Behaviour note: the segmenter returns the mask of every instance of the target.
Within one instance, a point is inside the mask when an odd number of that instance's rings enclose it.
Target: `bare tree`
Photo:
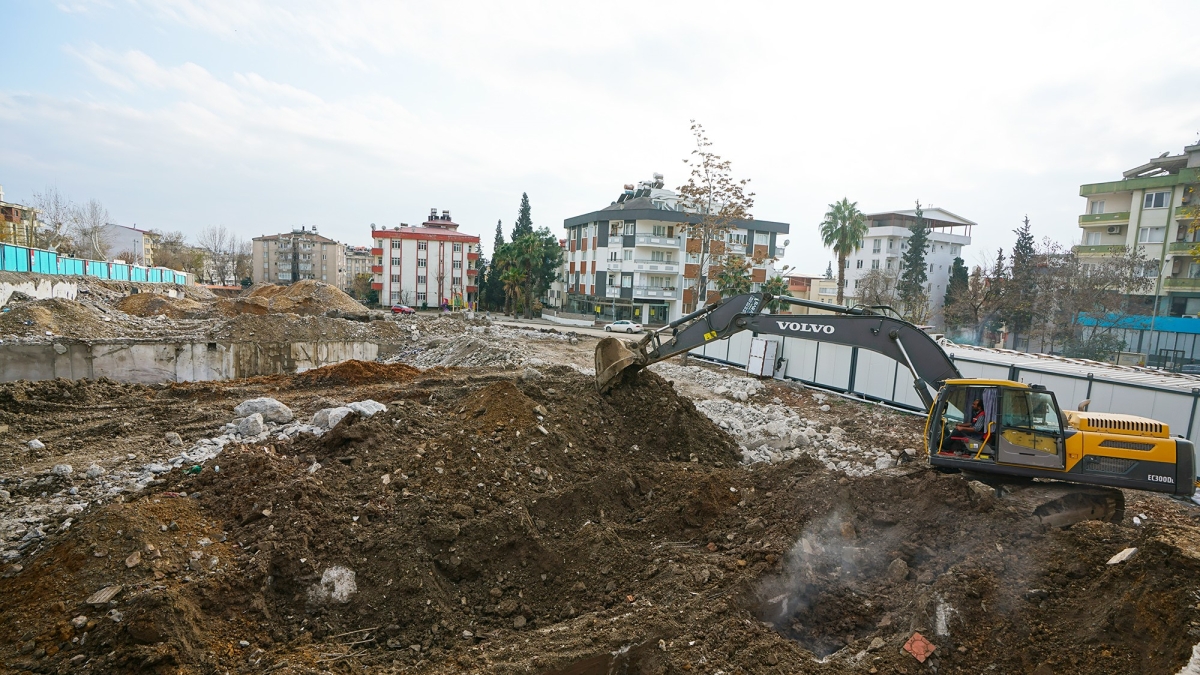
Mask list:
[[[680,203],[683,209],[698,216],[698,221],[686,224],[686,251],[690,259],[698,263],[693,302],[687,304],[691,310],[706,303],[708,294],[709,270],[724,253],[727,233],[740,222],[752,219],[751,211],[754,203],[754,193],[746,191],[750,179],[734,180],[731,171],[731,162],[723,159],[710,150],[712,144],[705,134],[703,126],[692,119],[691,128],[695,144],[690,158],[684,160],[691,170],[687,183],[678,188]]]
[[[151,234],[154,239],[154,262],[158,265],[179,271],[191,273],[202,276],[204,268],[204,254],[199,248],[188,245],[185,236],[182,232],[176,231],[164,232],[152,229]]]
[[[857,297],[860,304],[875,307],[897,307],[898,298],[897,291],[899,276],[894,270],[872,269],[861,277],[853,295]]]
[[[251,244],[239,237],[223,225],[205,227],[197,238],[198,246],[212,263],[208,274],[210,282],[221,284],[235,283],[250,276],[251,256]]]
[[[97,199],[90,199],[87,203],[72,207],[69,228],[77,249],[81,254],[102,261],[107,259],[112,246],[110,234],[108,230],[109,212]]]
[[[33,197],[34,207],[37,211],[41,227],[36,229],[34,237],[34,247],[57,251],[64,254],[75,254],[76,250],[70,232],[70,228],[74,207],[70,200],[61,194],[56,186],[51,185],[41,192],[34,192]]]

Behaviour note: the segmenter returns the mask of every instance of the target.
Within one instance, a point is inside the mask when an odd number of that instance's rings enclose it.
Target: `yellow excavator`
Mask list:
[[[1182,437],[1171,437],[1166,423],[1134,415],[1086,412],[1086,402],[1076,411],[1062,411],[1053,393],[1041,385],[1010,381],[963,378],[952,360],[932,337],[916,326],[887,313],[887,308],[848,307],[759,293],[735,296],[698,310],[630,342],[607,336],[596,347],[596,386],[602,393],[620,385],[643,367],[744,331],[853,346],[880,353],[904,365],[913,376],[915,390],[927,409],[924,439],[929,464],[947,471],[959,470],[996,488],[998,494],[1017,494],[1034,506],[1032,515],[1047,526],[1064,526],[1086,519],[1120,521],[1125,506],[1120,487],[1191,498],[1197,486],[1194,444]],[[781,315],[764,311],[771,300],[827,311],[831,314]]]

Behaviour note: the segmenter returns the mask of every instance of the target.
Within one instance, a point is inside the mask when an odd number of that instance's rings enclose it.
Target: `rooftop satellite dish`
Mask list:
[[[790,245],[790,240],[784,240],[784,245],[785,247]]]

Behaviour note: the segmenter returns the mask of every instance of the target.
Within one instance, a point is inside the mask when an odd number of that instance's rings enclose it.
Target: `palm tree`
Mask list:
[[[776,298],[781,297],[793,297],[788,288],[788,283],[782,276],[776,275],[762,284],[761,289],[763,293],[770,294]],[[770,313],[777,313],[788,303],[778,300],[773,300],[767,304]]]
[[[831,204],[819,228],[825,246],[830,247],[837,256],[839,264],[836,303],[842,305],[844,293],[846,258],[861,248],[863,239],[869,229],[864,216],[857,208],[857,202],[850,202],[845,198],[839,202]]]
[[[752,286],[750,275],[750,264],[743,256],[732,255],[727,257],[720,267],[715,279],[716,284],[723,297],[728,297],[749,292]]]
[[[524,286],[526,279],[526,272],[518,267],[514,266],[510,266],[504,271],[500,277],[505,292],[506,304],[511,310],[514,317],[516,315],[518,308],[524,294]]]

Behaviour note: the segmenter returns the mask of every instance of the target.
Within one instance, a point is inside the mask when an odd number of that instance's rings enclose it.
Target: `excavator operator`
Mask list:
[[[982,442],[985,436],[986,424],[984,406],[981,399],[975,399],[972,404],[972,414],[971,421],[954,425],[954,433],[950,436],[951,444],[951,452],[957,454],[970,454],[967,444],[969,442]]]

